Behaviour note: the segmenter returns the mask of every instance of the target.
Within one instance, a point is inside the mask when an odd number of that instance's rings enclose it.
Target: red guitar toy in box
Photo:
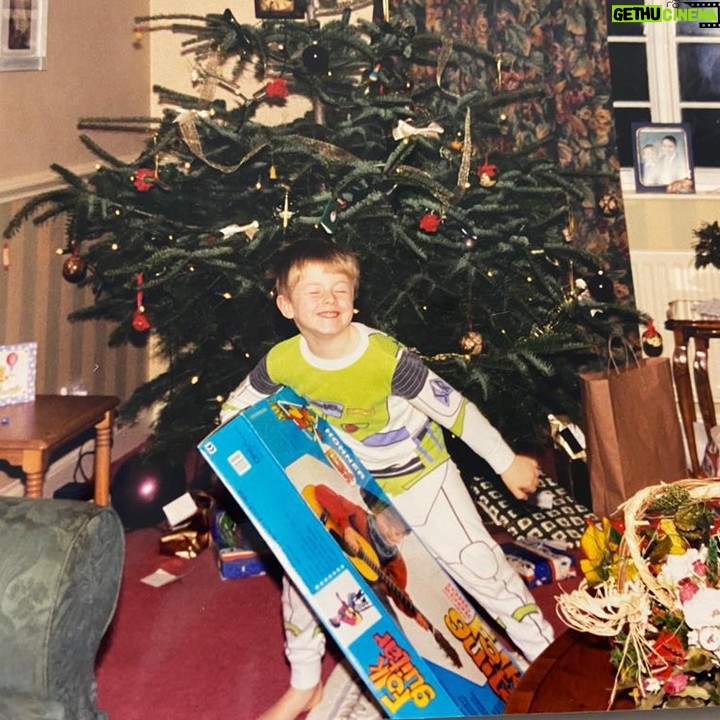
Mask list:
[[[442,718],[500,714],[521,673],[516,663],[476,613],[472,605],[407,526],[373,478],[327,424],[313,413],[295,393],[285,389],[251,407],[212,433],[198,446],[201,453],[231,492],[382,708],[388,718]],[[396,539],[397,554],[383,552],[382,563],[372,542],[379,532]],[[365,532],[370,524],[375,532]]]

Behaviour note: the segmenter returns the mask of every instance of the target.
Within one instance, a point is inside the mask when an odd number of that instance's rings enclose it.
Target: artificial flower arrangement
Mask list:
[[[619,692],[630,692],[638,708],[689,707],[720,704],[720,479],[691,479],[644,488],[622,505],[618,516],[589,524],[581,540],[583,555],[580,564],[584,577],[577,590],[558,596],[558,613],[565,623],[575,629],[611,638],[612,646],[610,661],[617,670],[609,708]]]

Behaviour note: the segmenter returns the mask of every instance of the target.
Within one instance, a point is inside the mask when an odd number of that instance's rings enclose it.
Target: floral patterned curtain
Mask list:
[[[618,174],[619,169],[610,97],[610,74],[605,7],[601,0],[490,0],[484,3],[473,0],[392,0],[389,21],[413,23],[420,33],[425,29],[459,41],[472,42],[488,50],[498,60],[495,69],[482,62],[448,70],[443,76],[443,86],[460,93],[472,88],[496,86],[498,90],[509,91],[541,83],[545,90],[543,97],[512,103],[503,109],[507,124],[506,142],[518,146],[553,137],[544,149],[561,167],[580,174],[581,198],[571,198],[568,226],[575,242],[608,258],[606,272],[612,278],[616,297],[627,299],[633,294],[625,220]]]

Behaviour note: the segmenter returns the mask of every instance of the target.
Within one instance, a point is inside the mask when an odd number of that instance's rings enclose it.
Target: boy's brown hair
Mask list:
[[[282,247],[274,259],[271,274],[274,280],[276,293],[280,295],[287,295],[292,289],[306,265],[310,263],[317,263],[324,264],[336,271],[346,274],[352,282],[357,294],[359,284],[360,272],[358,258],[353,252],[325,238],[317,237],[311,237],[295,241]]]

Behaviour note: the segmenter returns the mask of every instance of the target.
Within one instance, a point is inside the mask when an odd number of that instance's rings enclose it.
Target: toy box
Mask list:
[[[215,509],[212,516],[211,527],[211,536],[220,576],[224,579],[234,579],[251,577],[266,574],[274,560],[269,549],[253,525],[247,519],[236,523],[224,510]]]
[[[547,584],[567,578],[577,576],[573,554],[565,549],[553,546],[550,542],[532,539],[524,540],[519,539],[513,542],[503,543],[501,546],[509,562],[523,579],[529,588]]]
[[[320,500],[329,492],[369,511],[368,496],[373,496],[384,505],[390,504],[377,484],[324,420],[316,417],[297,395],[286,389],[253,406],[209,435],[198,448],[257,529],[388,717],[395,718],[442,718],[500,714],[521,673],[517,665],[475,612],[471,604],[412,532],[403,538],[401,548],[407,571],[407,583],[402,588],[392,584],[372,555],[347,553]],[[378,579],[389,592],[375,592]]]

